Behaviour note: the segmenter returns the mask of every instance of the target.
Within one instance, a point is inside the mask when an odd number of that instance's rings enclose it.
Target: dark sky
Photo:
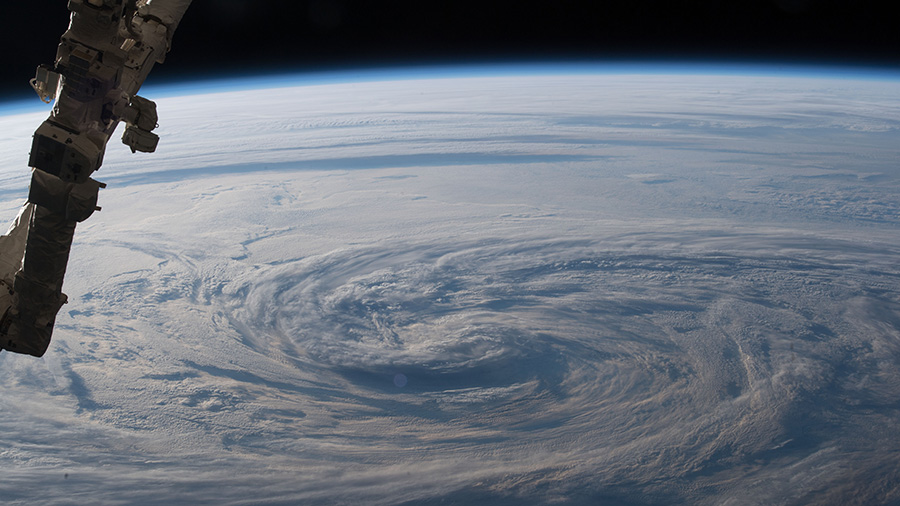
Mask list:
[[[900,70],[900,30],[888,7],[861,0],[723,0],[657,1],[549,0],[545,2],[474,0],[441,1],[371,0],[195,0],[176,35],[175,44],[166,64],[155,69],[151,80],[178,79],[253,72],[312,71],[364,66],[543,60],[716,60],[791,63],[877,65]],[[60,36],[69,22],[66,0],[30,0],[5,3],[2,18],[5,61],[0,90],[7,97],[32,93],[27,83],[39,63],[51,63]]]

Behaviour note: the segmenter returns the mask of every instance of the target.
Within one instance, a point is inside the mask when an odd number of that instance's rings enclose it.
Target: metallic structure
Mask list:
[[[84,221],[97,209],[98,190],[106,186],[90,178],[102,163],[107,142],[121,121],[126,125],[122,139],[133,151],[154,152],[159,139],[152,131],[157,125],[156,103],[136,95],[155,63],[161,63],[170,47],[173,34],[192,0],[67,0],[71,16],[70,25],[62,36],[54,65],[39,67],[31,84],[43,101],[55,103],[49,118],[35,131],[29,162],[32,172],[28,200],[6,234],[0,237],[0,349],[41,357],[48,348],[56,315],[67,299],[62,287],[76,223]]]

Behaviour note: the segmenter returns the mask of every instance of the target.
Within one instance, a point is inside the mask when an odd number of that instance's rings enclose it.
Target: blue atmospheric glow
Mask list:
[[[796,64],[698,61],[676,62],[642,61],[628,61],[587,62],[581,61],[538,63],[490,63],[401,67],[366,67],[314,72],[288,72],[276,74],[226,75],[213,78],[158,82],[151,77],[141,91],[144,95],[157,98],[259,89],[272,89],[284,87],[425,79],[543,75],[712,75],[720,76],[737,75],[795,78],[818,78],[887,81],[900,81],[900,69],[888,67],[862,67]],[[39,101],[18,99],[0,102],[0,115],[36,112],[47,107]]]
[[[144,92],[156,97],[189,95],[257,89],[364,82],[393,81],[424,79],[519,76],[524,75],[710,75],[740,75],[797,78],[815,78],[900,81],[900,69],[889,68],[730,62],[675,62],[630,61],[622,62],[491,63],[409,67],[391,67],[357,68],[317,72],[303,72],[262,75],[231,75],[213,79],[155,84],[149,81]]]
[[[0,116],[4,116],[18,114],[25,114],[34,113],[45,110],[49,113],[50,105],[42,103],[36,95],[33,100],[23,99],[18,99],[6,101],[0,101]]]

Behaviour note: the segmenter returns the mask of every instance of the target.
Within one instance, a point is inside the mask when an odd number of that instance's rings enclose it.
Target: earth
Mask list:
[[[95,178],[109,185],[99,196],[103,210],[78,226],[64,289],[69,297],[44,358],[0,353],[0,498],[4,504],[871,504],[900,502],[900,264],[900,77],[776,69],[461,68],[422,73],[280,77],[186,84],[144,91],[159,106],[161,143],[156,153],[133,155],[115,140]],[[11,223],[27,194],[30,136],[49,111],[7,104],[0,122],[0,210]]]

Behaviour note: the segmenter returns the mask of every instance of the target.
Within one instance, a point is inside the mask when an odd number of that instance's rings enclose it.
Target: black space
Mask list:
[[[177,31],[173,48],[165,64],[156,68],[150,78],[159,81],[253,72],[310,71],[393,65],[427,65],[444,63],[577,60],[600,61],[640,59],[670,61],[696,60],[870,66],[900,70],[900,31],[889,3],[846,0],[719,0],[659,1],[643,0],[601,1],[554,0],[543,2],[472,0],[443,1],[371,0],[195,0]],[[27,83],[38,64],[52,62],[59,37],[69,22],[65,0],[27,0],[4,4],[2,34],[6,60],[0,84],[0,91],[7,99],[32,93]]]

